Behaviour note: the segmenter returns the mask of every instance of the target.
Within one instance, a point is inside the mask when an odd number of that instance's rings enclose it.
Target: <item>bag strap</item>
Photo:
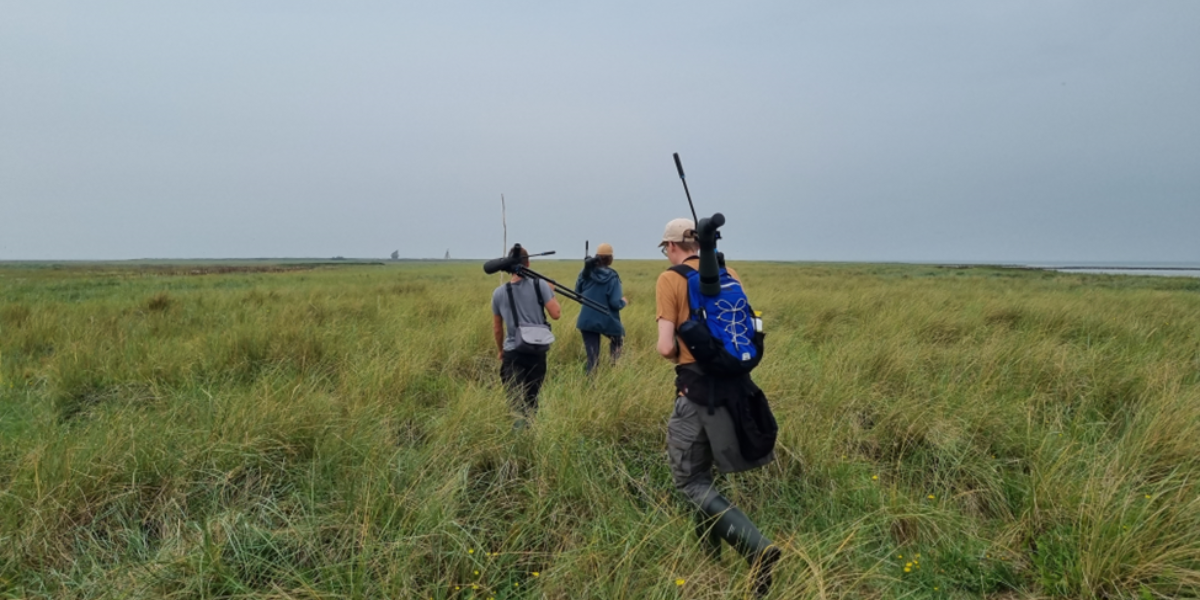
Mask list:
[[[520,324],[518,314],[515,307],[515,302],[511,282],[506,282],[505,286],[510,305],[510,309],[512,314],[513,324],[513,329],[519,331]],[[518,339],[520,337],[518,333]]]
[[[512,313],[513,323],[515,328],[519,328],[520,324],[518,314],[515,305],[514,295],[512,291],[512,283],[508,281],[505,285]],[[543,297],[540,290],[540,286],[537,280],[532,280],[535,288],[535,293],[539,302],[539,308],[542,318],[542,323],[548,325],[545,314]]]

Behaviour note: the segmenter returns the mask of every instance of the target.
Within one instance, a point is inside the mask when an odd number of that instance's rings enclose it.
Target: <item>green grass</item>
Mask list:
[[[244,262],[234,269],[155,264],[0,265],[0,598],[723,598],[749,595],[746,567],[728,549],[717,566],[693,543],[687,508],[672,487],[663,447],[673,373],[654,352],[653,281],[666,262],[618,262],[631,305],[623,314],[629,334],[622,363],[585,378],[576,307],[566,302],[536,425],[516,433],[498,381],[488,302],[498,280],[470,262],[308,265]],[[1200,280],[912,266],[745,263],[736,265],[768,327],[768,352],[755,377],[771,399],[781,426],[778,460],[767,468],[721,480],[729,494],[785,549],[772,598],[1170,598],[1200,595]],[[572,283],[576,262],[543,262],[538,270]]]

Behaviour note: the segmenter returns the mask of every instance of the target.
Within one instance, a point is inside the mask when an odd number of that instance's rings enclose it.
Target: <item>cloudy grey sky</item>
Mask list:
[[[1075,0],[848,2],[761,1],[464,2],[140,1],[73,2],[0,0],[0,260],[222,257],[410,257],[489,257],[501,254],[500,196],[507,198],[509,242],[581,256],[585,239],[613,243],[618,257],[653,257],[664,222],[689,212],[670,154],[680,152],[699,213],[726,213],[724,251],[739,258],[794,260],[978,261],[1200,261],[1200,2]]]

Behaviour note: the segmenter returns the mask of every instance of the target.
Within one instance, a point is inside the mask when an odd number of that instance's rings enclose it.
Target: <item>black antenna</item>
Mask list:
[[[683,167],[678,153],[674,153],[673,155],[676,166],[684,188],[693,217],[694,226],[698,227],[699,220],[697,219],[695,210],[690,196],[690,192],[687,185]]]

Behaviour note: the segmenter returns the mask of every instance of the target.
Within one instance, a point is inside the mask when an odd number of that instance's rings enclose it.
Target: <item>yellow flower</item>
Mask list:
[[[1153,497],[1149,494],[1145,494],[1145,499],[1150,499]]]
[[[932,494],[928,495],[927,498],[931,500],[935,499],[935,496]]]
[[[920,554],[918,553],[916,554],[915,555],[915,559],[919,559],[920,558]]]
[[[909,563],[906,563],[905,567],[912,567],[913,565],[913,563],[911,562],[907,562]]]
[[[468,554],[472,554],[476,551],[473,549],[468,549]]]
[[[519,583],[514,582],[514,587],[519,587]]]
[[[472,589],[474,590],[478,590],[479,588],[478,584],[472,584]]]
[[[939,589],[938,587],[934,587],[933,589],[934,591],[938,591]]]
[[[534,577],[540,577],[540,573],[538,572],[533,572],[530,574]]]
[[[873,475],[872,478],[872,480],[878,480],[878,475]]]
[[[904,570],[905,573],[907,573],[911,572],[911,568],[907,567],[905,567]]]
[[[682,586],[685,584],[685,580],[681,578],[677,578],[674,583],[678,586]]]
[[[477,570],[475,570],[474,573],[475,575],[479,575],[481,573]]]
[[[897,557],[901,559],[903,558],[903,555],[902,554],[898,554]]]

